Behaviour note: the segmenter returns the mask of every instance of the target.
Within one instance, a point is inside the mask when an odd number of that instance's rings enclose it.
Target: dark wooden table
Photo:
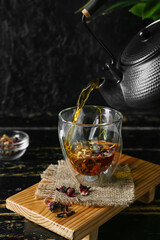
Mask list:
[[[0,166],[0,239],[23,239],[27,240],[46,239],[54,239],[58,240],[63,238],[27,220],[23,217],[16,214],[6,209],[5,204],[6,198],[40,181],[40,174],[46,169],[49,164],[56,164],[58,159],[62,159],[62,155],[59,144],[57,126],[57,118],[52,116],[47,118],[43,117],[30,116],[28,119],[18,119],[14,117],[4,119],[0,119],[1,128],[6,129],[17,129],[22,130],[28,133],[30,138],[30,144],[25,154],[20,159],[12,161],[1,161]],[[159,185],[156,189],[156,195],[154,201],[148,205],[138,202],[136,202],[102,226],[100,227],[98,240],[112,239],[117,240],[121,239],[126,240],[138,239],[137,240],[160,240],[160,230],[159,226],[160,218],[160,189]],[[160,114],[156,111],[152,113],[135,113],[137,112],[124,113],[123,129],[122,133],[123,137],[123,153],[137,157],[156,164],[160,164]]]

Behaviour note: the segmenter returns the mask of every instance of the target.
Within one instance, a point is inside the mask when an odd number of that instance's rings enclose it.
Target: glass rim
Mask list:
[[[96,105],[85,105],[83,108],[91,107],[96,108],[106,109],[116,112],[118,114],[119,118],[118,120],[115,120],[111,122],[106,123],[92,124],[79,123],[65,120],[62,116],[63,113],[72,109],[76,109],[76,106],[71,107],[67,108],[64,109],[59,112],[58,117],[65,123],[72,125],[91,127],[105,126],[115,124],[122,120],[123,116],[122,113],[117,110],[116,109],[104,106]]]

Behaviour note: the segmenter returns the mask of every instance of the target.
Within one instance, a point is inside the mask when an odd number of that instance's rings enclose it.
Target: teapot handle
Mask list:
[[[114,64],[115,62],[114,56],[113,55],[100,39],[95,35],[89,27],[86,22],[86,17],[83,13],[82,18],[82,22],[85,26],[85,27],[87,30],[94,38],[101,46],[107,53],[110,57],[110,64]]]
[[[105,66],[105,70],[109,70],[112,75],[114,80],[116,80],[117,83],[120,83],[123,77],[123,75],[121,71],[115,67],[115,59],[113,55],[105,45],[100,40],[92,31],[89,27],[86,22],[86,15],[82,14],[82,22],[86,28],[87,30],[92,36],[100,45],[107,53],[108,54],[110,58],[110,62],[106,63]],[[81,11],[84,12],[84,11],[85,10]],[[95,2],[94,0],[93,2]]]

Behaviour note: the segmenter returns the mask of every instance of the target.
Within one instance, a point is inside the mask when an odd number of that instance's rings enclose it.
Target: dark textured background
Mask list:
[[[30,144],[24,156],[14,161],[0,161],[0,240],[9,239],[26,239],[30,240],[49,239],[64,239],[46,230],[18,215],[6,209],[5,200],[10,196],[40,181],[40,175],[51,163],[56,164],[58,160],[63,158],[58,139],[57,120],[58,112],[64,108],[75,105],[80,92],[85,85],[94,78],[104,74],[101,69],[107,58],[106,54],[88,33],[81,22],[81,14],[73,13],[87,1],[81,0],[0,0],[0,125],[0,130],[16,129],[28,132],[30,139]],[[157,187],[155,199],[151,204],[147,205],[137,202],[100,228],[99,240],[105,240],[106,236],[110,239],[118,240],[122,239],[127,240],[137,239],[146,240],[160,240],[160,223],[160,187]],[[123,140],[123,153],[132,156],[137,157],[156,164],[160,164],[160,111],[156,109],[149,111],[128,109],[122,111],[124,116],[122,132]],[[96,32],[117,58],[123,49],[135,33],[150,22],[150,20],[144,21],[127,12],[127,8],[96,19],[90,26]],[[94,91],[88,100],[88,104],[96,104],[107,105],[98,91]]]
[[[74,14],[74,12],[82,6],[86,1],[78,0],[75,1],[71,0],[63,1],[65,0],[37,0],[33,1],[29,0],[5,0],[7,1],[0,0],[0,80],[1,84],[0,91],[0,116],[17,116],[22,118],[34,115],[43,116],[50,116],[55,115],[63,108],[75,105],[79,94],[82,88],[92,79],[103,74],[101,69],[105,62],[107,55],[88,33],[81,22],[81,14]],[[114,54],[117,57],[125,46],[136,32],[144,26],[146,22],[132,15],[125,9],[106,16],[98,18],[89,25],[100,37]],[[88,103],[95,104],[107,105],[100,94],[97,91],[89,98]]]

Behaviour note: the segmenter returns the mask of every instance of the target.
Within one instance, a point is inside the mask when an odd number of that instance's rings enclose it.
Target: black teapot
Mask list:
[[[105,81],[100,89],[100,91],[108,104],[113,107],[120,108],[130,107],[140,109],[145,109],[160,106],[160,20],[154,22],[149,25],[141,30],[134,36],[130,42],[126,47],[122,53],[118,61],[116,63],[112,54],[97,37],[91,30],[86,22],[86,18],[90,17],[97,7],[95,5],[96,1],[92,1],[82,12],[82,20],[85,25],[87,29],[109,55],[109,62],[107,62],[104,68],[109,74]]]

